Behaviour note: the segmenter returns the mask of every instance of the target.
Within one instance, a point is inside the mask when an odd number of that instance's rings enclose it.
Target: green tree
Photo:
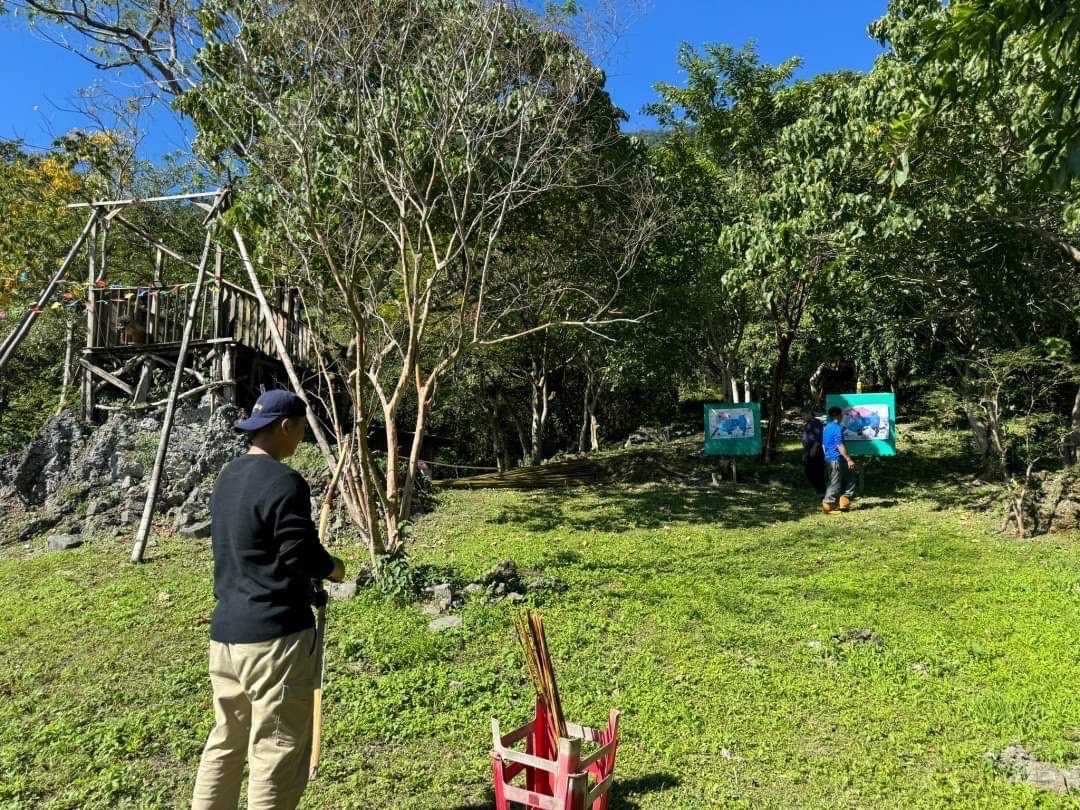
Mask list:
[[[295,2],[284,6],[262,2],[211,2],[200,8],[207,42],[196,57],[203,80],[178,103],[198,126],[198,148],[210,158],[242,161],[245,174],[230,220],[258,236],[258,255],[297,267],[313,293],[309,300],[327,328],[348,343],[354,425],[338,424],[359,436],[359,455],[346,480],[353,513],[376,556],[402,548],[414,489],[416,464],[436,393],[462,359],[474,351],[573,325],[597,326],[608,320],[609,296],[597,296],[602,306],[571,294],[533,326],[520,323],[521,304],[551,293],[552,276],[505,261],[510,224],[518,210],[543,202],[567,203],[572,189],[627,182],[603,155],[618,139],[619,114],[603,89],[603,76],[560,25],[516,5],[468,0],[384,0],[375,4]],[[365,438],[377,423],[385,429],[388,461],[383,473]],[[411,445],[402,447],[396,428],[405,402],[415,402]]]

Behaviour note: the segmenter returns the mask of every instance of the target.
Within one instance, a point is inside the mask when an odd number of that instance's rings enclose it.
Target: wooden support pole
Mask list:
[[[184,372],[184,366],[189,345],[199,298],[205,279],[212,237],[208,229],[206,236],[193,296],[190,301],[175,369],[154,464],[148,488],[147,496],[131,555],[131,563],[140,563],[149,537],[150,528],[161,481],[161,475],[168,447],[171,429],[175,416],[177,397]]]
[[[88,269],[86,315],[87,319],[86,332],[86,349],[92,349],[94,345],[96,324],[96,273],[95,264],[98,245],[98,238],[97,223],[91,227],[90,245],[87,252],[88,256]],[[83,413],[85,421],[91,422],[93,417],[93,403],[95,391],[91,375],[83,374]]]
[[[82,231],[70,249],[57,272],[40,295],[35,305],[26,312],[18,326],[9,334],[0,348],[0,370],[1,372],[32,328],[39,314],[49,302],[56,288],[64,278],[69,267],[80,249],[94,228],[98,216],[96,210],[88,219]]]
[[[119,200],[112,200],[76,203],[69,204],[66,208],[106,207],[121,206],[144,203],[166,201],[197,199],[220,196],[221,190],[211,192],[189,193],[141,198],[137,197]]]
[[[118,388],[130,397],[134,396],[134,389],[124,381],[115,375],[91,363],[84,358],[79,358],[79,364],[88,372],[104,380]]]
[[[274,315],[267,301],[253,264],[248,254],[244,240],[239,230],[235,228],[233,232],[240,254],[241,260],[247,272],[254,293],[259,303],[263,319],[270,333],[271,338],[296,394],[302,399],[311,411],[311,404],[298,376],[285,346]],[[335,457],[331,449],[328,439],[319,420],[312,411],[312,417],[308,421],[329,470],[333,471],[335,464]],[[343,491],[343,497],[347,497]]]
[[[63,412],[66,402],[68,390],[72,382],[72,365],[74,349],[74,317],[68,317],[66,320],[65,331],[65,356],[64,360],[62,384],[59,403],[56,413],[58,415]]]
[[[125,411],[136,411],[156,408],[168,404],[170,398],[166,398],[152,402],[145,402],[141,404],[113,405],[96,405],[97,410],[118,412]],[[184,400],[217,388],[229,385],[231,381],[227,380],[215,383],[208,383],[178,394],[176,400]]]
[[[153,364],[149,357],[144,359],[140,374],[139,380],[136,386],[132,399],[132,404],[138,404],[145,403],[147,399],[152,378]]]
[[[211,340],[218,340],[221,336],[221,311],[223,282],[222,275],[222,268],[223,252],[220,243],[215,243],[214,284],[211,308]],[[211,361],[211,381],[218,382],[223,380],[221,352],[214,352]],[[211,391],[210,400],[211,413],[217,410],[220,397],[216,388]]]

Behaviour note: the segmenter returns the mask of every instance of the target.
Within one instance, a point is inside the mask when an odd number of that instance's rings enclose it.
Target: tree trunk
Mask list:
[[[601,387],[597,382],[594,375],[591,371],[587,377],[586,389],[583,402],[583,416],[578,448],[579,453],[592,452],[598,451],[599,447],[598,435],[599,427],[596,415],[596,406],[599,398]]]
[[[974,404],[966,402],[962,406],[972,432],[974,441],[982,462],[985,472],[989,466],[988,461],[990,446],[986,425],[976,411]]]
[[[1078,387],[1071,413],[1072,439],[1072,456],[1071,463],[1076,464],[1080,464],[1080,387]]]
[[[736,373],[730,373],[730,390],[733,403],[740,403],[740,388]]]
[[[784,332],[778,338],[779,347],[777,359],[773,372],[770,389],[769,410],[769,418],[766,431],[765,444],[765,460],[770,463],[775,461],[783,406],[782,399],[782,392],[790,360],[790,351],[795,336],[790,332]]]
[[[590,421],[590,404],[592,384],[592,376],[590,373],[587,377],[586,387],[583,400],[583,405],[582,424],[579,432],[578,453],[583,454],[586,452],[586,446],[588,437]]]
[[[522,456],[528,458],[530,447],[528,432],[523,421],[515,411],[510,409],[510,417],[514,425],[521,449]]]
[[[750,371],[749,366],[744,369],[744,378],[743,382],[744,386],[744,391],[743,402],[751,402]]]
[[[530,429],[530,455],[532,464],[539,463],[543,457],[543,448],[544,436],[549,413],[548,376],[546,372],[546,364],[543,360],[539,365],[533,360],[532,371],[530,379],[530,394],[532,413]]]

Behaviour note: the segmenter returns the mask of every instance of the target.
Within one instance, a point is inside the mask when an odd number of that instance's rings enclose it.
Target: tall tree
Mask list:
[[[423,438],[438,389],[468,352],[568,326],[598,326],[609,320],[610,297],[573,298],[532,326],[523,327],[516,316],[537,291],[533,279],[504,257],[507,223],[518,209],[549,199],[558,202],[573,188],[626,184],[624,166],[609,157],[621,117],[603,89],[603,76],[556,20],[542,18],[516,4],[463,0],[381,0],[375,3],[297,1],[286,5],[216,0],[200,8],[207,42],[196,57],[203,81],[178,102],[197,124],[199,150],[215,158],[242,160],[246,174],[231,221],[258,235],[258,254],[301,267],[325,324],[348,342],[352,419],[341,418],[338,429],[355,431],[358,456],[347,479],[350,497],[374,556],[396,552],[403,544]],[[409,447],[400,443],[397,422],[407,399],[417,403]],[[380,423],[387,433],[384,467],[365,438]]]

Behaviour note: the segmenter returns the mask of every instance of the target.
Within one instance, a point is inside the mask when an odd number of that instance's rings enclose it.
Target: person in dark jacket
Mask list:
[[[815,417],[812,406],[805,406],[802,411],[804,422],[802,437],[804,473],[819,498],[823,498],[825,494],[825,462],[822,444],[823,424]]]
[[[210,503],[216,605],[210,625],[210,674],[216,723],[209,736],[200,762],[193,795],[192,810],[235,810],[238,804],[245,760],[248,765],[248,810],[291,810],[297,806],[308,780],[317,661],[315,626],[312,604],[312,579],[344,580],[344,564],[321,546],[311,515],[310,489],[301,475],[281,462],[294,453],[306,430],[306,405],[296,394],[276,389],[260,395],[249,418],[236,423],[236,428],[251,435],[250,452],[226,464],[217,478]]]

